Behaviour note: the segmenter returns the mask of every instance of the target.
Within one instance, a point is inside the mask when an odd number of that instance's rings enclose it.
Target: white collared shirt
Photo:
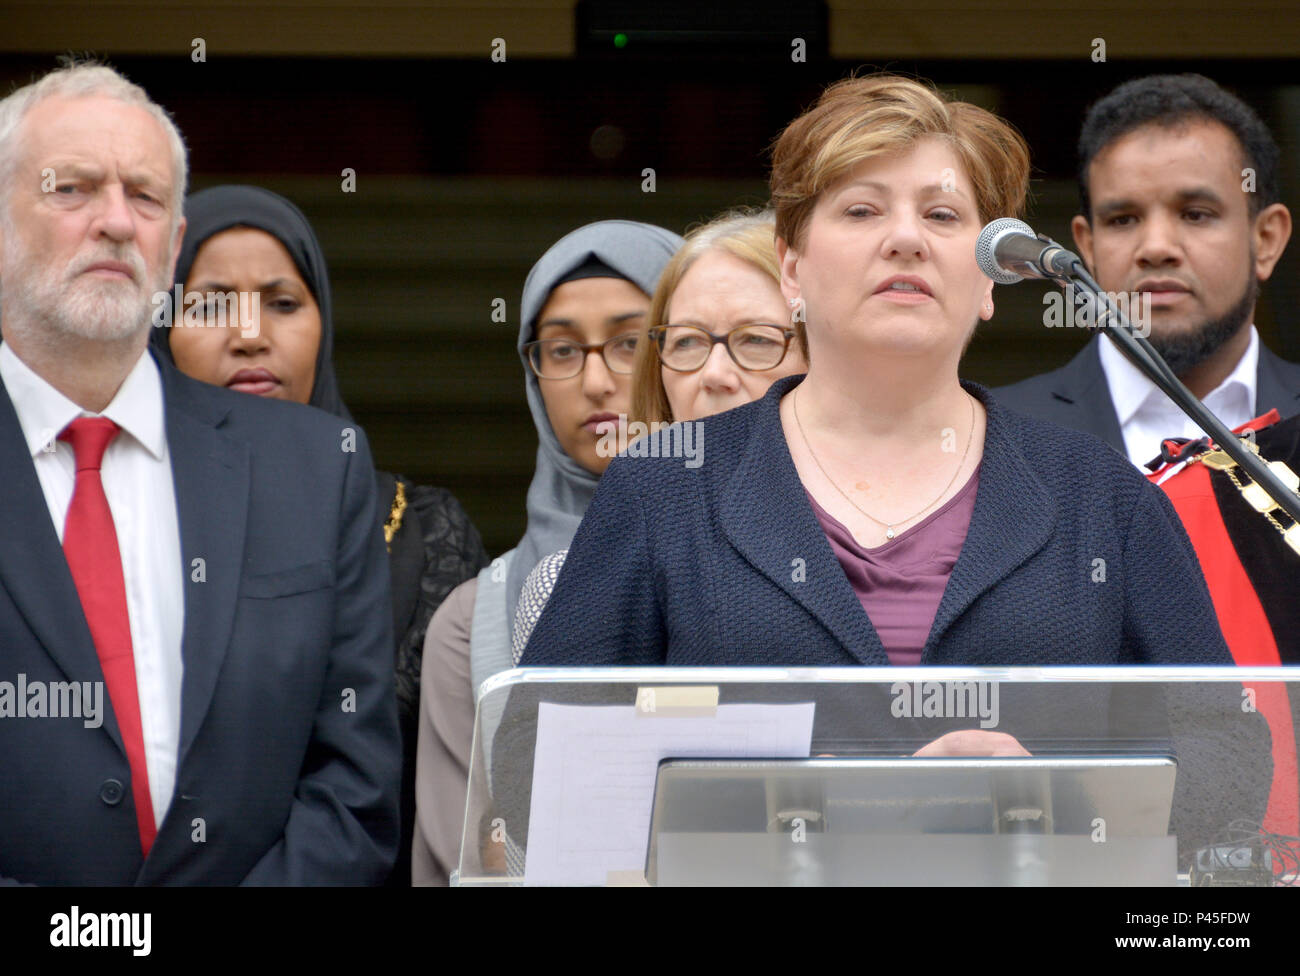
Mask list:
[[[1120,353],[1111,340],[1103,338],[1100,343],[1100,359],[1124,439],[1127,457],[1147,475],[1145,465],[1160,454],[1162,439],[1176,437],[1198,438],[1206,436],[1196,423]],[[1251,323],[1249,345],[1233,370],[1213,391],[1203,398],[1203,403],[1231,430],[1255,417],[1259,353],[1260,345],[1257,331]],[[1164,481],[1178,469],[1173,469],[1160,478]]]
[[[165,430],[161,375],[149,354],[144,352],[102,414],[122,428],[105,451],[100,475],[114,522],[122,563],[149,782],[156,826],[162,823],[174,790],[178,757],[182,674],[183,586],[179,524],[169,451]],[[93,415],[73,403],[25,364],[7,345],[0,341],[0,375],[14,405],[60,544],[75,483],[75,456],[71,445],[56,437],[74,418]]]

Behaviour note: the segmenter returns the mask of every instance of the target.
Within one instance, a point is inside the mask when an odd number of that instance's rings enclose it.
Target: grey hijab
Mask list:
[[[527,400],[539,438],[535,473],[526,497],[527,527],[507,570],[505,616],[507,643],[524,580],[543,557],[569,546],[598,483],[598,478],[565,454],[550,424],[541,395],[538,379],[529,366],[523,344],[532,340],[537,319],[552,290],[593,257],[652,296],[660,274],[671,257],[684,242],[681,237],[658,226],[623,220],[608,220],[588,224],[564,236],[547,251],[529,272],[523,290],[517,347],[524,370]]]

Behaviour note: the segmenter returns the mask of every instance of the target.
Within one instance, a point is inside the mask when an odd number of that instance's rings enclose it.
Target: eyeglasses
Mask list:
[[[774,368],[782,362],[788,350],[790,340],[797,334],[793,328],[764,324],[758,324],[739,327],[724,335],[716,335],[698,326],[669,324],[650,328],[649,333],[658,348],[662,365],[679,372],[693,372],[703,367],[711,354],[713,346],[720,343],[725,345],[730,356],[739,367],[748,371],[761,371]]]
[[[529,342],[524,345],[529,364],[538,377],[546,379],[566,379],[579,375],[585,367],[587,353],[600,351],[605,364],[613,373],[630,374],[633,370],[639,333],[631,332],[616,336],[602,343],[580,343],[570,339],[548,339]]]

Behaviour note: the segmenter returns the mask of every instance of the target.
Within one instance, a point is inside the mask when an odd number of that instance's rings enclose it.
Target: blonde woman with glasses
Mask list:
[[[697,420],[761,398],[777,379],[807,371],[806,339],[801,321],[796,320],[780,290],[780,272],[775,249],[775,215],[771,210],[727,212],[691,232],[665,269],[652,300],[644,340],[639,345],[634,369],[631,416],[646,423]]]

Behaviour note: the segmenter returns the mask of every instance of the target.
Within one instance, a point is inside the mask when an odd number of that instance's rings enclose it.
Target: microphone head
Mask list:
[[[1003,217],[989,222],[980,232],[976,246],[976,260],[983,273],[997,283],[1010,284],[1022,281],[1024,276],[1004,269],[998,263],[996,256],[996,246],[999,239],[1009,233],[1023,234],[1033,238],[1035,234],[1030,226],[1017,218]]]

